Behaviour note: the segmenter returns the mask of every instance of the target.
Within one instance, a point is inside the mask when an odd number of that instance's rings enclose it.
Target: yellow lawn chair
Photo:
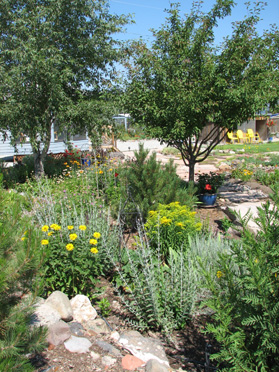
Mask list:
[[[254,141],[258,142],[262,142],[262,138],[261,140],[259,133],[257,132],[254,133],[252,129],[247,129],[247,135],[249,139],[250,142]]]
[[[247,134],[244,134],[242,130],[237,130],[237,133],[236,133],[239,144],[241,141],[242,143],[245,142],[245,143],[249,141],[249,138],[245,135]]]
[[[234,144],[234,141],[237,141],[238,139],[234,134],[233,132],[227,132],[227,136],[230,141]]]

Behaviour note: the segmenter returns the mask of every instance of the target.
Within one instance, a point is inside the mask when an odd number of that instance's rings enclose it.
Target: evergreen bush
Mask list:
[[[4,190],[0,190],[0,261],[1,265],[0,282],[0,371],[6,371],[25,372],[33,370],[26,354],[41,351],[45,345],[45,330],[42,328],[30,328],[30,317],[32,313],[32,306],[37,287],[36,273],[37,275],[41,263],[40,252],[38,245],[38,237],[31,229],[30,219],[22,216],[22,211],[23,197],[15,193],[8,193]]]

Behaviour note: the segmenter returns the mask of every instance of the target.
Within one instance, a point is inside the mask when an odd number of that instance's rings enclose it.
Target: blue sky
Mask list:
[[[134,39],[138,39],[141,37],[148,42],[152,42],[152,34],[149,30],[150,28],[159,29],[164,22],[167,15],[164,11],[165,8],[170,9],[170,1],[166,0],[109,0],[111,13],[122,14],[134,13],[134,19],[136,23],[126,27],[127,31],[126,35],[117,35],[117,39],[123,40]],[[216,30],[216,41],[218,45],[225,36],[230,34],[231,30],[231,22],[243,19],[247,13],[245,2],[246,0],[237,1],[237,4],[234,8],[230,17],[227,17],[219,22],[219,26]],[[279,24],[279,0],[267,0],[267,5],[265,9],[261,14],[262,21],[259,23],[258,28],[259,33],[266,29],[268,29],[270,24]],[[181,8],[181,14],[190,13],[192,4],[192,0],[180,0]],[[202,8],[204,12],[209,11],[215,2],[214,0],[205,0]],[[176,3],[179,1],[172,0],[171,3]]]

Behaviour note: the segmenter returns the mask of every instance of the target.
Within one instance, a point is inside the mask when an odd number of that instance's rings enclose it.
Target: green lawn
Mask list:
[[[269,143],[262,143],[256,144],[258,143],[244,144],[237,144],[217,145],[216,150],[238,150],[244,149],[247,154],[261,153],[272,152],[279,152],[279,142],[273,142]]]

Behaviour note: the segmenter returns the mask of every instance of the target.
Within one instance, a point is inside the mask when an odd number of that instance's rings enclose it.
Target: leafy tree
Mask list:
[[[95,119],[94,102],[98,101],[103,91],[114,75],[113,62],[118,60],[119,54],[117,47],[118,42],[113,39],[113,34],[121,31],[123,25],[127,23],[128,17],[109,14],[107,0],[73,0],[69,1],[59,0],[3,0],[0,4],[0,25],[1,29],[0,40],[0,77],[1,81],[0,92],[0,127],[3,132],[11,131],[14,140],[22,133],[30,138],[30,142],[35,156],[35,173],[40,176],[43,172],[43,166],[42,161],[46,155],[50,144],[52,124],[58,123],[61,130],[67,128],[76,132],[91,126]]]
[[[128,71],[126,105],[133,118],[147,127],[151,135],[178,149],[181,153],[185,165],[189,167],[189,179],[194,180],[194,168],[196,163],[205,160],[215,146],[225,137],[228,130],[232,130],[252,116],[269,102],[278,100],[278,82],[279,78],[278,67],[279,34],[275,26],[261,36],[256,33],[256,26],[260,18],[261,5],[249,10],[248,16],[241,21],[234,23],[232,35],[226,38],[218,48],[214,44],[214,34],[219,20],[229,15],[235,3],[231,0],[218,0],[208,13],[202,13],[198,4],[194,4],[190,14],[183,18],[179,13],[179,5],[172,5],[166,22],[158,31],[152,30],[155,40],[149,49],[143,41],[132,43],[128,51],[131,57],[127,63]]]

